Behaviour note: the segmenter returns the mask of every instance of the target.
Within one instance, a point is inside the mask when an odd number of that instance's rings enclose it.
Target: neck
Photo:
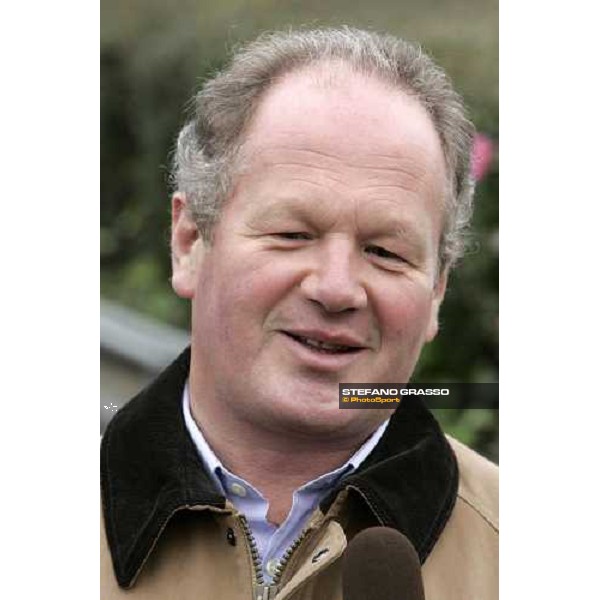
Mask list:
[[[295,436],[288,432],[273,431],[266,428],[259,429],[252,423],[237,420],[227,413],[214,414],[210,402],[196,402],[194,393],[190,388],[191,412],[193,417],[211,448],[228,470],[247,481],[260,491],[269,504],[267,519],[275,525],[281,524],[291,509],[294,491],[304,484],[343,465],[357,450],[373,431],[368,431],[359,437],[332,439],[331,435],[319,439],[314,436]]]

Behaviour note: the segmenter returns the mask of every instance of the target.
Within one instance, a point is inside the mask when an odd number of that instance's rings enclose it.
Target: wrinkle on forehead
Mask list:
[[[367,154],[362,160],[345,156],[341,157],[327,152],[282,144],[263,148],[257,148],[248,153],[244,162],[244,168],[239,174],[249,182],[255,177],[265,176],[270,173],[288,183],[295,182],[317,188],[335,184],[351,195],[357,192],[374,192],[376,198],[379,193],[387,195],[399,193],[421,193],[435,200],[443,201],[443,188],[438,185],[441,175],[429,169],[425,154],[417,146],[399,156],[375,154],[372,158]]]
[[[307,140],[306,146],[296,141],[293,145],[285,143],[285,136],[281,136],[281,142],[273,140],[268,143],[255,142],[252,146],[247,146],[245,155],[247,161],[255,161],[259,160],[265,164],[277,166],[282,163],[281,153],[286,152],[297,158],[297,162],[287,159],[285,164],[298,164],[302,166],[310,164],[316,168],[326,169],[335,166],[343,165],[349,168],[361,169],[366,168],[373,171],[394,172],[405,162],[409,162],[424,174],[430,172],[424,165],[429,154],[427,150],[420,145],[408,143],[403,144],[402,156],[390,154],[372,153],[368,148],[360,157],[344,152],[341,146],[337,152],[316,149],[311,140]],[[418,156],[418,161],[411,157],[413,153]]]

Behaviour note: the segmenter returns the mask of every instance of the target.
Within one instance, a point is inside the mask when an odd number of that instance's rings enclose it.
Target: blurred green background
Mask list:
[[[417,42],[445,68],[464,97],[477,130],[498,143],[498,9],[496,0],[372,0],[361,5],[339,0],[201,0],[101,0],[101,295],[181,328],[189,328],[188,304],[177,297],[170,289],[168,166],[174,139],[184,120],[184,107],[204,78],[221,68],[229,49],[265,30],[297,26],[323,26],[348,25],[393,33]],[[498,370],[498,164],[496,151],[489,170],[478,186],[471,249],[452,276],[441,314],[441,328],[437,339],[425,349],[414,379],[420,382],[497,382]],[[498,410],[463,408],[436,411],[446,431],[498,461]]]

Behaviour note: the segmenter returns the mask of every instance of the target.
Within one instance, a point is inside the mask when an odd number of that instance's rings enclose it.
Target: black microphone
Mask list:
[[[342,568],[343,600],[425,600],[419,558],[414,548],[407,538],[397,530],[385,527],[373,527],[364,530],[355,536],[349,544],[344,554]]]

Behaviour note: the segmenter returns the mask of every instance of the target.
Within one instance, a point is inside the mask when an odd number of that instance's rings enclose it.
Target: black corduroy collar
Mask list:
[[[215,488],[186,429],[181,406],[183,389],[189,373],[190,353],[188,348],[172,365],[114,416],[103,437],[101,448],[101,478],[102,500],[106,532],[116,577],[120,586],[129,588],[173,513],[195,506],[208,506],[225,510],[225,499]],[[455,456],[434,418],[416,397],[406,397],[392,418],[384,435],[359,469],[343,480],[320,506],[325,513],[341,489],[355,490],[382,524],[399,530],[407,536],[424,562],[442,532],[456,500],[458,481],[458,470]]]

